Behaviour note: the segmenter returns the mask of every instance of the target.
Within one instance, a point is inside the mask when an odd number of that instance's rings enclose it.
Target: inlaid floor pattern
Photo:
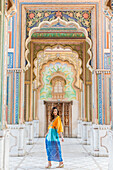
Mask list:
[[[74,138],[65,138],[64,141],[64,143],[61,142],[62,148],[62,152],[64,161],[64,165],[66,165],[61,169],[69,170],[108,170],[108,157],[93,157],[90,153],[90,146],[80,144],[80,139]],[[45,146],[45,142],[44,138],[38,138],[34,140],[34,145],[27,145],[26,154],[24,157],[10,157],[10,170],[43,170],[47,164],[47,159]],[[57,165],[58,167],[58,163],[56,162],[52,162],[52,168],[50,169],[56,169],[58,170],[62,168],[56,168]]]

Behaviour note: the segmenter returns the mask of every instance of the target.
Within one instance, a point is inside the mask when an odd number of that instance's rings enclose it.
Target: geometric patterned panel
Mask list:
[[[99,124],[102,124],[102,76],[100,73],[98,76],[98,118]]]
[[[105,53],[104,56],[104,69],[110,69],[111,62],[110,59],[110,53]]]
[[[20,73],[16,73],[16,97],[15,110],[15,123],[17,124],[19,121],[19,104],[20,100],[19,102],[20,94],[19,92],[20,88]]]
[[[8,52],[8,66],[6,67],[11,68],[13,68],[13,54],[14,56],[13,52]]]

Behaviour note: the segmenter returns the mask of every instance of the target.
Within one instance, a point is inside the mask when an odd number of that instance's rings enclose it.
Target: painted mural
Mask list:
[[[67,21],[73,21],[77,22],[80,26],[85,28],[87,31],[90,38],[91,38],[91,11],[83,11],[85,10],[81,11],[49,11],[27,10],[26,15],[27,27],[26,25],[27,38],[29,33],[29,32],[31,28],[36,27],[38,27],[39,24],[44,21],[51,21],[57,18],[58,17],[59,17],[64,20]]]
[[[65,95],[64,98],[68,100],[75,100],[76,98],[76,91],[77,90],[73,89],[72,84],[74,80],[73,76],[74,74],[71,69],[71,67],[66,64],[62,64],[58,62],[54,63],[56,64],[52,64],[52,63],[48,66],[50,67],[46,66],[44,72],[41,74],[43,74],[43,78],[42,78],[44,85],[42,89],[40,91],[40,99],[42,100],[46,100],[50,98],[52,98],[52,93],[51,95],[52,89],[52,84],[51,86],[50,81],[52,74],[58,71],[63,72],[65,75],[67,82],[67,83],[64,88]]]
[[[39,7],[33,10],[31,7],[26,8],[26,27],[27,37],[28,37],[29,32],[33,27],[37,27],[41,22],[46,21],[51,21],[59,17],[66,21],[73,21],[77,22],[80,26],[85,28],[88,32],[89,36],[93,41],[93,46],[95,41],[97,45],[97,59],[92,61],[94,65],[97,60],[97,66],[96,70],[97,69],[103,68],[103,72],[98,74],[104,75],[102,77],[96,73],[97,80],[96,85],[97,83],[97,93],[95,91],[96,87],[94,90],[94,96],[96,93],[98,100],[97,105],[93,102],[94,106],[93,108],[97,107],[99,124],[103,124],[104,123],[109,124],[110,120],[109,116],[111,115],[111,88],[110,84],[112,83],[110,79],[109,74],[103,74],[105,68],[110,73],[110,63],[111,65],[110,58],[110,23],[108,19],[103,15],[100,21],[97,16],[100,15],[100,11],[98,9],[98,2],[95,9],[96,11],[96,15],[94,15],[93,9],[89,10],[85,10],[85,8],[75,11],[74,6],[72,10],[72,8],[63,8],[58,11],[58,7],[55,11],[52,6],[51,9],[43,7],[39,9]],[[23,1],[20,5],[20,11],[11,18],[9,19],[8,30],[8,47],[9,45],[8,54],[8,64],[7,89],[7,116],[8,122],[15,123],[19,123],[19,114],[21,113],[20,109],[22,104],[20,97],[20,92],[24,84],[21,83],[21,75],[16,68],[21,68],[21,45],[22,41],[21,37],[23,36],[21,33],[22,29],[17,30],[17,16],[20,23],[20,27],[21,29],[22,10],[22,6],[25,2]],[[41,89],[40,98],[45,99],[51,98],[51,87],[47,84],[49,77],[46,81],[46,85]],[[76,99],[76,91],[72,87],[72,85],[70,81],[71,87],[70,91],[68,86],[66,90],[65,96],[71,100],[72,98]],[[75,44],[74,45],[76,48],[75,50],[81,54],[82,44],[79,45]],[[93,27],[97,32],[97,39],[93,40],[91,33],[95,35],[93,31]],[[86,72],[86,79],[88,80],[89,75]],[[102,32],[102,37],[99,36],[99,31]],[[48,71],[50,77],[52,71]],[[92,87],[93,89],[95,85],[95,78],[94,83]],[[105,91],[103,96],[100,92]],[[17,0],[13,1],[15,2],[17,8]],[[61,37],[61,33],[56,36]],[[48,72],[46,69],[43,74]],[[92,5],[92,2],[87,2],[91,5]],[[94,16],[97,17],[97,20],[95,20]],[[26,7],[29,3],[26,2]],[[62,69],[65,66],[61,65]],[[43,82],[45,81],[43,75]],[[11,87],[12,91],[8,89]],[[103,24],[97,24],[102,22]],[[100,46],[98,45],[100,40]],[[69,66],[67,71],[69,72]],[[52,72],[56,72],[53,69]],[[70,75],[66,77],[70,78]],[[9,101],[11,96],[11,102]],[[92,25],[96,23],[97,25]],[[19,36],[17,35],[19,31]],[[19,43],[19,47],[18,45],[17,41]],[[93,120],[95,121],[95,116]],[[77,48],[80,48],[78,51]],[[71,94],[68,93],[71,91]],[[38,35],[39,37],[42,35]],[[1,121],[1,114],[0,119]],[[68,34],[65,35],[68,36]],[[2,113],[2,107],[1,108]],[[102,26],[102,31],[101,29]],[[52,65],[51,68],[52,70]]]

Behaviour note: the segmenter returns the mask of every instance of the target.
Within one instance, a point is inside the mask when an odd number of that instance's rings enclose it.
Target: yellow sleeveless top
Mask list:
[[[60,135],[60,132],[63,132],[63,128],[62,124],[61,119],[58,115],[55,119],[55,120],[52,121],[49,126],[48,129],[53,128],[57,129],[57,131]]]

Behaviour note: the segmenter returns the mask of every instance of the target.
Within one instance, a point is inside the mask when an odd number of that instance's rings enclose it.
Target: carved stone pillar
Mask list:
[[[13,16],[13,15],[15,11],[15,6],[13,2],[9,0],[8,2],[8,6],[6,6],[6,1],[4,0],[5,1],[0,1],[0,110],[1,108],[0,115],[0,169],[3,170],[9,170],[9,131],[5,128],[7,127],[6,122],[6,107],[7,85],[7,70],[8,52],[8,23],[9,17]],[[10,7],[9,5],[10,2]]]
[[[91,146],[92,146],[92,155],[95,156],[99,156],[99,132],[98,125],[95,125],[94,123],[92,131],[92,136],[93,142]]]
[[[108,132],[110,129],[110,125],[98,125],[94,124],[93,126],[92,133],[93,137],[92,135],[93,142],[91,146],[92,148],[92,155],[95,156],[108,156],[108,145],[109,147],[108,142]]]
[[[87,122],[82,122],[82,144],[87,144]]]
[[[34,135],[33,129],[34,125],[33,127],[33,121],[29,121],[31,122],[25,122],[26,127],[25,125],[26,131],[26,144],[31,145],[34,143],[34,139],[33,141]]]
[[[87,143],[88,145],[91,144],[91,134],[92,122],[87,122]]]
[[[0,169],[3,170],[9,170],[9,131],[7,130],[3,130],[1,131],[0,132]]]
[[[17,125],[17,124],[15,125],[8,125],[9,130],[10,144],[10,151],[9,149],[10,153],[10,156],[24,156],[25,154],[26,141],[25,136],[25,125],[23,124]]]
[[[113,131],[109,131],[108,133],[109,137],[108,139],[109,147],[109,159],[108,170],[113,170]]]
[[[91,142],[91,130],[92,122],[82,122],[81,125],[82,123],[81,130],[81,134],[82,144],[90,144]]]
[[[111,127],[113,130],[113,15],[111,19],[111,24],[110,29],[111,27],[110,31],[111,35],[110,34],[111,39],[110,43],[111,45],[110,50],[111,50],[110,54],[111,52]]]
[[[39,120],[33,120],[34,130],[34,138],[38,138],[39,136]]]
[[[110,25],[111,23],[110,28],[110,46],[111,44],[110,48],[111,52],[110,50],[111,56],[111,127],[112,131],[109,132],[109,162],[108,169],[111,170],[113,169],[113,14],[111,17],[111,21]],[[112,11],[113,13],[113,3],[111,4],[110,4],[112,7]]]
[[[77,137],[80,138],[82,137],[82,120],[78,120],[78,126],[77,133]]]

